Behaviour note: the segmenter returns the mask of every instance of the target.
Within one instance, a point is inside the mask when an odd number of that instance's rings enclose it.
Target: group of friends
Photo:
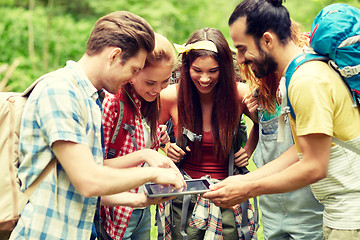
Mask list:
[[[360,115],[357,108],[352,107],[350,94],[339,76],[324,62],[314,61],[303,64],[293,75],[289,88],[289,98],[296,114],[296,120],[282,113],[281,102],[278,92],[280,80],[292,59],[303,53],[302,46],[307,45],[308,40],[291,19],[281,0],[244,0],[235,8],[228,21],[232,40],[236,49],[236,64],[231,50],[223,34],[213,27],[195,30],[184,45],[175,45],[180,59],[168,39],[157,32],[141,17],[126,11],[113,12],[98,19],[89,37],[85,52],[79,61],[68,61],[65,67],[39,82],[29,97],[23,115],[20,142],[21,162],[18,174],[23,191],[29,186],[55,156],[58,164],[31,196],[9,239],[150,239],[151,218],[150,205],[158,204],[158,227],[164,230],[161,234],[166,239],[246,239],[241,222],[241,212],[252,209],[242,209],[241,204],[251,198],[259,196],[265,239],[360,239],[360,155],[332,143],[333,136],[360,148]],[[171,185],[174,189],[186,186],[184,179],[197,179],[205,176],[214,183],[210,191],[201,195],[192,195],[189,204],[185,204],[185,197],[171,198],[148,198],[141,187],[148,182]],[[109,157],[110,144],[121,103],[124,115],[131,113],[128,122],[132,130],[125,134],[120,149],[115,156]],[[254,124],[246,144],[236,152],[232,151],[234,137],[240,129],[240,123],[244,113]],[[246,167],[251,154],[258,169],[246,174],[236,174],[238,169]],[[251,239],[256,239],[256,227],[253,216],[249,216],[248,228]],[[171,143],[165,126],[171,120],[176,141]],[[176,83],[168,85],[176,65]],[[187,141],[185,130],[196,136],[194,141]],[[281,127],[284,134],[283,142],[276,141]],[[285,126],[279,126],[279,118],[284,118]],[[197,216],[207,214],[201,223]],[[158,153],[161,147],[166,154]],[[188,210],[183,215],[184,205]]]

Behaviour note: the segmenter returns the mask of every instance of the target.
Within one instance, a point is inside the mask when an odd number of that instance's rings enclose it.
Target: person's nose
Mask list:
[[[238,64],[241,64],[245,63],[245,58],[243,54],[237,53],[237,58],[236,59]]]
[[[205,73],[201,75],[200,80],[201,81],[205,82],[210,80],[210,76],[207,74]]]
[[[159,92],[163,89],[161,85],[160,84],[156,84],[156,86],[154,88],[155,93],[161,93]]]

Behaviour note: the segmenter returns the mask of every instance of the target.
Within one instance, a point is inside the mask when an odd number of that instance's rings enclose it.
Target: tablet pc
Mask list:
[[[150,183],[144,185],[145,187],[145,191],[146,195],[150,198],[161,197],[166,197],[183,195],[190,194],[195,194],[204,193],[208,191],[209,191],[209,187],[211,183],[206,179],[193,179],[189,180],[186,180],[187,187],[186,188],[174,189],[170,186],[158,184]]]

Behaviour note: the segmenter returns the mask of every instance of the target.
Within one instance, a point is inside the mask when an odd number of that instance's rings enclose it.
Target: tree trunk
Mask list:
[[[52,0],[48,0],[47,11],[47,22],[44,45],[43,50],[43,70],[46,71],[48,70],[49,64],[49,46],[50,38],[51,32],[50,34],[52,16],[53,14],[53,7],[54,1]]]
[[[33,70],[35,70],[36,72],[37,68],[35,62],[36,58],[35,54],[34,39],[33,20],[32,22],[33,16],[33,14],[35,6],[35,0],[29,0],[29,6],[28,25],[28,37],[29,35],[28,43],[28,47],[29,55]]]

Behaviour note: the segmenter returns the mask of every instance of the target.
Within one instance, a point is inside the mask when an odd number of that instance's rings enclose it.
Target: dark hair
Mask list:
[[[212,41],[216,46],[218,53],[208,50],[192,50],[182,55],[182,64],[180,68],[180,77],[178,91],[178,113],[179,119],[177,135],[181,144],[183,140],[182,129],[184,127],[197,134],[202,134],[203,128],[202,107],[201,109],[200,98],[197,89],[190,76],[190,69],[191,65],[198,57],[205,56],[211,56],[219,63],[219,78],[216,86],[213,100],[214,102],[211,119],[211,124],[215,145],[215,153],[221,159],[226,159],[232,145],[233,138],[239,119],[239,104],[237,100],[237,94],[233,61],[232,54],[228,44],[224,36],[219,30],[212,28],[205,28],[197,30],[191,35],[186,44],[194,43],[200,41],[207,40]],[[200,144],[196,140],[195,147],[191,149],[193,154],[198,157],[201,151]]]
[[[265,32],[270,30],[274,32],[278,37],[281,43],[284,44],[288,42],[291,38],[291,22],[288,10],[282,5],[282,0],[243,0],[235,9],[230,17],[228,23],[230,27],[238,18],[242,17],[246,17],[246,21],[247,27],[246,33],[253,36],[257,44],[259,43],[259,39],[262,37]]]
[[[281,75],[274,73],[270,73],[265,77],[260,79],[256,78],[252,71],[251,71],[250,67],[245,64],[239,65],[240,70],[244,77],[248,82],[251,90],[254,91],[256,88],[258,92],[258,98],[259,104],[261,108],[269,112],[274,113],[276,112],[276,104],[280,104],[280,99],[278,94],[278,90],[279,84],[281,77]],[[295,45],[301,47],[305,46],[309,46],[309,38],[308,33],[301,32],[301,25],[296,22],[292,20],[291,33],[291,38]]]
[[[155,44],[153,28],[142,18],[136,15],[126,11],[117,11],[102,17],[97,21],[89,37],[87,44],[86,53],[91,56],[97,54],[102,51],[105,47],[114,46],[121,48],[123,52],[121,59],[125,61],[137,54],[140,49],[143,49],[147,52],[151,52],[154,48]]]

